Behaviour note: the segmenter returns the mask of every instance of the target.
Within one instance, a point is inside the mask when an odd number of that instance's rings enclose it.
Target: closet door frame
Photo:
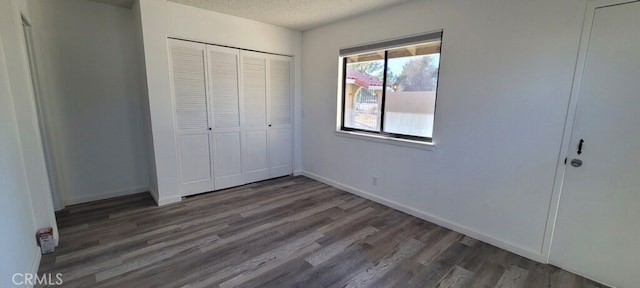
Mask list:
[[[293,173],[294,152],[293,145],[294,147],[293,138],[294,116],[293,110],[294,110],[293,94],[294,88],[293,57],[287,56],[269,54],[267,57],[267,81],[268,121],[268,128],[269,168],[270,176],[271,178],[289,175]],[[289,120],[289,124],[277,124],[273,122],[272,105],[272,98],[273,100],[271,79],[272,73],[272,60],[283,61],[288,63],[289,69],[289,85],[288,90]],[[273,153],[277,147],[274,147],[274,138],[277,130],[288,130],[288,139],[287,143],[290,157],[288,165],[273,166],[275,165],[273,158],[278,153]]]
[[[240,50],[240,97],[242,105],[240,110],[241,116],[241,120],[242,142],[245,144],[242,149],[243,169],[243,173],[244,183],[250,183],[268,179],[270,178],[269,171],[269,141],[268,124],[270,118],[269,111],[269,98],[267,94],[269,90],[268,71],[268,54],[259,52]],[[248,100],[247,97],[246,85],[247,81],[245,75],[245,57],[249,58],[260,59],[264,61],[264,79],[265,83],[264,96],[265,103],[264,110],[265,113],[264,124],[256,125],[252,125],[247,121],[249,114],[246,108]],[[263,143],[258,147],[262,151],[250,151],[258,145],[254,145],[256,138],[252,139],[252,134],[261,138],[260,132],[264,133]],[[253,163],[259,162],[255,156],[264,156],[264,165],[256,169],[250,170]],[[259,141],[263,139],[256,139]]]
[[[294,147],[294,72],[293,57],[254,51],[172,38],[168,38],[171,99],[173,107],[172,113],[175,137],[177,167],[180,195],[187,196],[237,186],[293,173]],[[197,122],[196,129],[181,125],[179,112],[189,113],[190,106],[179,111],[174,71],[174,47],[192,48],[203,52],[204,70],[204,81],[206,128],[201,127],[203,122]],[[239,123],[238,127],[216,125],[216,121],[222,121],[226,119],[216,119],[216,103],[229,103],[220,96],[214,97],[214,65],[224,65],[230,62],[215,63],[213,52],[229,54],[236,57],[238,119]],[[283,88],[275,87],[276,91],[272,91],[272,80],[276,79],[272,74],[272,64],[273,60],[288,62],[288,124],[283,121],[275,122],[273,112],[281,116],[277,107],[272,112],[272,96]],[[245,63],[249,58],[258,59],[264,63],[264,69],[259,72],[264,79],[256,78],[258,82],[248,83],[247,78],[252,72],[245,69]],[[264,91],[254,87],[253,95],[247,95],[247,85],[260,85],[264,84]],[[209,175],[197,174],[207,167]],[[251,100],[249,96],[258,97],[253,99],[256,103],[246,103]],[[193,88],[186,81],[187,89]],[[189,116],[202,114],[180,114]],[[205,160],[205,149],[209,157]],[[275,100],[277,105],[284,102]],[[234,149],[226,150],[225,145]],[[229,78],[216,78],[222,81]],[[222,82],[215,85],[226,85]],[[224,69],[217,72],[224,73]]]
[[[243,177],[243,160],[242,162],[244,144],[243,139],[243,110],[242,108],[244,104],[242,94],[241,71],[241,58],[239,49],[224,47],[216,45],[207,45],[207,69],[209,73],[208,79],[209,95],[209,116],[211,120],[212,134],[212,144],[214,173],[216,190],[237,186],[245,184]],[[213,70],[213,63],[212,52],[222,53],[235,56],[236,60],[236,87],[238,103],[237,109],[238,113],[238,126],[221,128],[216,124],[214,93],[215,90],[212,72]],[[223,134],[237,133],[238,137],[237,143],[239,156],[238,157],[239,163],[230,163],[237,164],[239,169],[238,173],[233,175],[220,175],[227,167],[223,167],[228,163],[221,163],[222,159],[229,157],[234,158],[233,155],[228,155],[229,152],[233,153],[237,151],[228,151],[224,153],[220,144],[218,141],[223,141]],[[228,138],[226,140],[234,140]]]
[[[209,101],[209,85],[208,62],[206,44],[199,43],[183,40],[169,38],[167,42],[169,57],[170,84],[172,107],[173,105],[172,113],[175,137],[174,138],[176,150],[177,172],[179,183],[179,191],[181,196],[187,196],[215,190],[214,169],[214,162],[211,156],[214,150],[211,129],[212,125]],[[187,48],[193,48],[203,51],[203,57],[205,105],[207,121],[207,126],[205,131],[197,134],[206,135],[208,139],[209,163],[209,178],[197,181],[185,182],[183,180],[185,169],[183,165],[182,145],[181,136],[190,135],[194,132],[184,132],[179,129],[178,122],[176,94],[173,69],[174,65],[174,60],[172,54],[172,49],[176,46],[181,46]]]

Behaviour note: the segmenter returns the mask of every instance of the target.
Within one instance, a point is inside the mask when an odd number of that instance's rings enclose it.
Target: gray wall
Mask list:
[[[31,262],[37,250],[34,234],[35,232],[33,210],[26,178],[22,150],[20,145],[17,122],[13,104],[2,40],[0,35],[0,171],[0,191],[3,199],[0,203],[0,228],[3,232],[2,240],[3,244],[0,248],[0,286],[7,287],[12,286],[11,279],[14,273],[20,273],[30,272]]]
[[[36,230],[52,226],[57,239],[57,230],[41,142],[39,134],[24,38],[22,32],[21,16],[30,17],[28,11],[23,1],[0,1],[0,198],[0,235],[0,287],[11,287],[14,273],[36,273],[41,255],[35,239]],[[18,277],[19,282],[24,279]]]
[[[547,220],[575,65],[586,0],[511,1],[507,0],[470,1],[466,0],[433,0],[412,2],[308,31],[303,33],[303,168],[306,174],[427,219],[536,260],[545,261],[548,245]],[[338,78],[338,52],[341,48],[432,31],[444,29],[434,132],[435,150],[423,150],[338,136],[336,130]],[[377,186],[372,184],[372,176],[379,176]]]
[[[60,190],[65,204],[74,204],[139,192],[148,191],[149,187],[148,165],[143,103],[145,89],[139,75],[141,71],[139,39],[136,33],[136,24],[133,10],[87,1],[75,0],[47,1],[29,0],[29,8],[33,16],[33,31],[42,89],[42,102],[49,125],[49,135],[59,181]]]

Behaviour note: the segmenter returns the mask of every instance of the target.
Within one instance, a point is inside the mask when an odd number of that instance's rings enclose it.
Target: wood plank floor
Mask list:
[[[436,225],[304,177],[280,178],[187,198],[178,203],[159,208],[147,193],[71,206],[57,214],[60,236],[59,246],[55,253],[43,256],[39,273],[61,273],[64,287],[441,287],[604,287],[553,266],[540,264]]]

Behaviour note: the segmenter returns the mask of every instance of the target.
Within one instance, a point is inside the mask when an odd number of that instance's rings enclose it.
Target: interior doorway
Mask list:
[[[587,11],[578,67],[575,78],[572,110],[569,117],[573,122],[567,124],[568,141],[566,166],[560,166],[564,172],[558,186],[561,190],[554,230],[551,243],[550,263],[570,271],[615,287],[637,287],[640,279],[637,269],[640,264],[638,257],[640,230],[640,200],[638,171],[640,171],[640,127],[637,123],[637,116],[640,112],[640,84],[638,80],[640,66],[640,1],[601,0],[590,2]]]
[[[31,80],[39,127],[40,137],[42,144],[48,176],[54,208],[55,212],[64,208],[64,202],[61,197],[55,165],[55,160],[51,148],[50,131],[43,102],[37,64],[32,32],[32,26],[29,20],[23,14],[22,19],[22,26],[23,30]]]

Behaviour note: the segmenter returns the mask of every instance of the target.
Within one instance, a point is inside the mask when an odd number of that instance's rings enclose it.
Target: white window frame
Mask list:
[[[430,137],[419,137],[408,135],[388,133],[384,131],[383,122],[379,131],[368,131],[355,128],[345,127],[344,122],[345,91],[346,63],[346,58],[350,56],[375,51],[388,50],[399,47],[427,43],[437,41],[442,41],[443,30],[437,31],[400,38],[350,47],[340,49],[339,59],[338,100],[336,127],[336,135],[352,138],[408,147],[429,150],[433,150],[435,146],[434,136]],[[434,127],[435,125],[435,115],[436,111],[434,109]],[[385,56],[385,67],[388,60]],[[436,87],[436,102],[438,93]],[[386,69],[384,79],[386,82]],[[384,101],[384,88],[383,90],[383,103]]]

